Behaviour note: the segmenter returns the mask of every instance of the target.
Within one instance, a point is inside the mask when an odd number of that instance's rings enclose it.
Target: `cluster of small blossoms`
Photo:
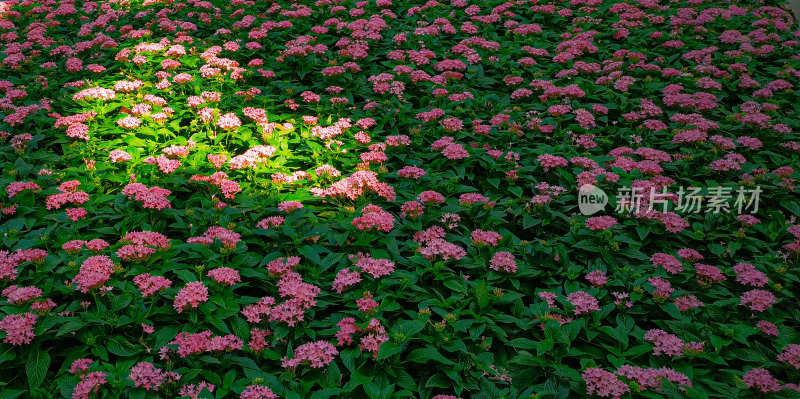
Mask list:
[[[351,224],[362,231],[375,229],[379,231],[390,232],[394,227],[394,218],[392,215],[376,205],[369,204],[362,209],[362,216],[354,218]]]
[[[509,252],[503,251],[499,251],[491,258],[490,263],[490,267],[492,270],[505,272],[508,273],[517,273],[517,266],[516,261],[513,254]]]
[[[387,259],[377,259],[373,258],[368,254],[359,253],[356,255],[350,255],[349,258],[354,261],[355,265],[365,273],[374,278],[379,278],[391,274],[394,270],[395,263]]]
[[[174,340],[168,343],[168,345],[178,345],[177,352],[181,358],[205,352],[229,352],[241,349],[244,344],[242,340],[232,334],[212,337],[212,331],[205,331],[198,333],[190,333],[182,332],[177,334]],[[162,349],[162,358],[168,358],[168,354],[172,349],[166,347]]]
[[[227,267],[218,267],[220,268],[215,268],[208,271],[206,274],[218,283],[230,286],[232,286],[242,281],[238,271],[234,269]]]
[[[143,297],[148,297],[155,294],[157,292],[165,290],[171,286],[172,282],[168,279],[162,276],[151,276],[150,273],[144,273],[134,277],[133,281],[141,292]]]
[[[115,266],[112,260],[108,257],[104,255],[96,255],[88,258],[82,262],[78,273],[71,283],[76,285],[76,289],[84,293],[88,293],[90,289],[99,288],[108,280],[115,270]]]
[[[220,240],[224,248],[228,250],[232,250],[236,248],[236,246],[241,240],[241,235],[231,230],[218,226],[212,226],[207,229],[203,236],[191,237],[187,239],[187,243],[207,245],[211,245],[214,241],[216,239]]]
[[[248,168],[254,168],[258,165],[266,162],[277,150],[271,146],[256,146],[250,148],[242,154],[231,158],[228,162],[229,168],[233,170]]]
[[[18,346],[31,343],[31,342],[35,336],[33,331],[37,318],[35,314],[28,312],[21,314],[11,314],[6,316],[2,319],[0,319],[0,331],[4,331],[6,335],[3,342]]]
[[[594,311],[599,311],[598,300],[594,297],[588,293],[584,291],[576,291],[567,296],[567,300],[573,306],[575,315],[579,315],[584,313],[588,313]]]
[[[171,204],[167,196],[173,193],[169,190],[154,186],[150,188],[141,183],[131,183],[123,187],[122,194],[127,196],[127,197],[141,203],[144,208],[160,210],[167,208],[171,208]]]
[[[198,307],[200,303],[204,303],[208,301],[208,290],[202,282],[197,281],[187,283],[186,286],[179,291],[175,298],[173,306],[178,313],[181,313],[189,307],[196,308]]]
[[[282,366],[287,369],[294,370],[301,364],[309,364],[314,368],[321,368],[329,364],[339,352],[333,345],[325,341],[316,341],[304,344],[295,349],[293,358],[289,360],[288,356],[282,359]]]
[[[146,362],[140,362],[131,367],[131,372],[128,378],[133,382],[135,387],[141,387],[148,391],[158,391],[163,384],[167,384],[177,382],[181,377],[178,373],[172,372],[167,372],[154,366],[152,363]]]

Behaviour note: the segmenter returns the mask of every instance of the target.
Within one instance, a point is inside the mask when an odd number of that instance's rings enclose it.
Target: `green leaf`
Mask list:
[[[417,363],[427,363],[432,360],[445,364],[450,365],[456,364],[454,362],[448,359],[442,355],[435,349],[431,347],[426,348],[420,348],[412,351],[406,359],[406,361],[409,361]]]
[[[486,308],[489,304],[489,292],[488,287],[485,281],[481,280],[474,288],[475,295],[477,299],[478,306],[482,309]]]
[[[39,387],[44,380],[50,365],[50,355],[46,352],[42,351],[41,352],[37,346],[30,354],[26,362],[26,373],[28,377],[28,382],[31,389],[35,389]]]

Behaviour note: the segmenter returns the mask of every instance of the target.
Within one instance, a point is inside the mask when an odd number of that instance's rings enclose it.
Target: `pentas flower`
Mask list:
[[[198,307],[200,303],[204,303],[208,301],[208,289],[204,286],[202,282],[191,282],[186,284],[186,286],[179,291],[175,298],[173,306],[178,313],[181,313],[190,306],[194,308]]]
[[[134,199],[138,202],[141,202],[144,208],[160,210],[167,208],[171,208],[171,204],[167,196],[172,194],[172,191],[155,186],[149,188],[145,185],[140,183],[131,183],[123,187],[122,194],[125,195],[130,199]]]
[[[781,390],[781,385],[779,381],[772,376],[768,370],[761,368],[755,368],[745,373],[741,380],[750,388],[757,389],[764,393],[777,392]]]
[[[416,166],[407,165],[397,171],[398,175],[404,178],[408,178],[417,180],[426,174],[425,170]]]
[[[778,361],[784,362],[790,365],[796,369],[800,370],[800,345],[796,344],[790,344],[784,348],[781,354],[777,358]]]
[[[74,399],[89,399],[92,393],[97,393],[102,385],[106,384],[106,375],[102,372],[92,372],[81,376],[80,375],[81,381],[74,387],[72,397]]]
[[[271,297],[264,297],[257,302],[253,304],[245,306],[241,312],[246,318],[248,322],[253,323],[260,323],[263,316],[268,316],[271,314],[272,306],[275,305],[275,299]]]
[[[628,384],[622,381],[614,374],[596,367],[592,367],[585,370],[580,374],[587,388],[587,393],[591,395],[593,394],[602,397],[618,399],[630,391]]]
[[[164,382],[166,375],[164,371],[156,367],[152,363],[146,362],[140,362],[131,367],[131,372],[128,378],[133,382],[135,387],[141,387],[148,391],[152,390],[157,391]]]
[[[273,333],[270,331],[257,328],[253,328],[250,332],[251,340],[249,344],[249,348],[256,352],[259,352],[266,348],[268,348],[270,345],[266,340],[267,337]]]
[[[213,384],[203,381],[198,384],[189,384],[182,387],[179,392],[179,396],[187,396],[191,399],[198,399],[201,393],[205,390],[212,393],[217,388]]]
[[[16,285],[12,285],[2,291],[2,295],[6,297],[8,302],[12,304],[19,305],[41,296],[42,290],[36,287],[20,287]]]
[[[290,359],[287,357],[282,358],[282,366],[290,370],[294,371],[297,366],[301,364],[309,364],[314,368],[321,368],[329,364],[339,352],[333,345],[325,341],[316,341],[301,345],[294,350],[294,358]]]
[[[278,210],[282,212],[284,212],[290,214],[295,210],[303,208],[303,204],[297,201],[283,201],[285,202],[281,202],[278,206]]]
[[[30,344],[35,336],[33,331],[37,316],[29,312],[22,314],[14,314],[5,316],[4,318],[0,320],[0,331],[4,331],[6,335],[3,342],[18,346],[25,344]]]
[[[733,268],[737,275],[736,280],[739,283],[756,287],[762,287],[770,281],[763,272],[756,270],[754,265],[746,263],[738,263]]]
[[[114,272],[115,266],[113,262],[108,256],[101,255],[97,255],[88,258],[82,263],[78,273],[70,284],[76,284],[76,289],[84,293],[88,293],[90,289],[98,288],[106,282]]]
[[[565,167],[569,164],[565,158],[548,154],[544,154],[537,157],[537,159],[545,170],[546,173],[552,168]]]
[[[674,290],[669,282],[659,277],[651,277],[646,280],[656,289],[653,293],[654,299],[662,301],[668,299]]]
[[[653,353],[654,355],[665,354],[674,357],[680,356],[683,354],[684,346],[684,342],[675,335],[659,329],[651,329],[645,334],[644,339],[651,342],[654,346]]]
[[[6,186],[5,190],[10,200],[11,199],[23,191],[27,190],[38,191],[42,188],[37,184],[33,182],[12,182]]]
[[[517,273],[517,266],[516,261],[513,255],[509,252],[503,251],[499,251],[494,255],[490,261],[490,269],[497,271],[502,271],[508,273]]]
[[[372,312],[376,308],[380,305],[373,299],[373,295],[368,291],[365,291],[362,297],[356,300],[356,305],[360,311],[368,314]]]
[[[768,321],[763,320],[758,322],[756,326],[765,334],[777,337],[779,336],[779,332],[777,327],[775,324]]]
[[[354,218],[352,225],[363,231],[375,229],[379,231],[390,232],[394,227],[394,218],[392,215],[376,205],[369,204],[362,209],[362,216]]]
[[[687,310],[704,306],[704,303],[699,300],[692,294],[687,294],[689,295],[684,295],[677,298],[673,302],[678,309],[682,312]]]
[[[365,273],[374,278],[379,278],[391,274],[394,270],[395,263],[387,259],[373,259],[369,254],[358,253],[358,255],[350,255],[350,259],[357,259],[354,264]]]
[[[602,230],[607,230],[617,224],[616,219],[610,216],[600,216],[596,217],[591,217],[586,220],[586,227],[593,231]]]
[[[300,274],[293,272],[288,272],[282,275],[277,285],[280,296],[291,298],[290,306],[298,306],[303,309],[309,309],[316,305],[316,297],[322,291],[316,286],[308,283],[304,283]]]
[[[650,260],[655,268],[662,267],[670,274],[677,274],[683,271],[683,264],[677,259],[673,256],[665,253],[656,253],[651,256]],[[686,256],[681,255],[682,258],[686,259]],[[683,255],[688,255],[685,251]],[[680,250],[679,253],[680,256]]]
[[[584,291],[576,291],[569,295],[567,299],[574,308],[574,314],[577,315],[594,311],[598,311],[600,310],[597,299],[591,295]]]
[[[587,274],[585,277],[592,285],[596,287],[600,287],[606,284],[608,280],[605,272],[601,270],[596,270]]]
[[[81,359],[77,359],[72,362],[69,372],[75,375],[84,374],[82,373],[88,372],[89,368],[94,361],[88,358],[83,358]]]
[[[471,238],[474,244],[477,245],[497,246],[502,237],[499,233],[492,231],[486,231],[479,229],[475,229],[471,234]]]
[[[740,304],[744,306],[748,306],[752,311],[763,312],[772,306],[776,301],[775,295],[768,291],[756,289],[744,293],[740,298]]]
[[[697,279],[698,283],[702,286],[707,286],[717,282],[721,282],[726,280],[727,278],[722,272],[719,268],[713,266],[697,263],[694,265],[697,273]]]
[[[337,274],[335,279],[333,283],[333,288],[336,292],[340,294],[349,287],[353,286],[362,280],[360,274],[356,271],[345,268],[340,270]]]
[[[300,257],[282,257],[277,259],[270,262],[267,267],[271,275],[278,276],[282,275],[292,270],[300,263],[301,259]]]
[[[228,250],[232,250],[236,248],[236,246],[241,240],[241,235],[231,230],[218,226],[212,226],[207,229],[203,236],[191,237],[187,239],[187,243],[209,245],[213,243],[215,239],[220,240],[224,248]]]
[[[232,286],[242,281],[238,271],[234,269],[227,267],[220,267],[208,271],[207,275],[213,279],[217,282],[225,285]]]
[[[435,191],[425,191],[420,193],[417,199],[421,202],[428,205],[435,204],[441,204],[445,202],[445,199],[443,195]]]
[[[248,385],[245,389],[240,395],[240,399],[276,399],[279,397],[273,393],[268,387],[256,385]]]

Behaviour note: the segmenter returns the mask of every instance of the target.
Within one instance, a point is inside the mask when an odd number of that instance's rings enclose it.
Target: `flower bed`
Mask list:
[[[0,293],[0,397],[434,398],[713,397],[797,397],[800,386],[800,313],[797,308],[800,273],[800,171],[800,96],[800,34],[790,14],[773,1],[733,3],[576,0],[543,4],[536,1],[242,1],[155,0],[98,2],[13,0],[0,3]]]

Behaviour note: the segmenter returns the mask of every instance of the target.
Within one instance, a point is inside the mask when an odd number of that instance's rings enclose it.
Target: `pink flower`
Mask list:
[[[491,231],[484,231],[480,229],[475,229],[471,234],[471,239],[475,245],[480,245],[497,246],[502,237],[499,233]]]
[[[764,393],[777,392],[781,390],[781,383],[771,375],[768,370],[761,368],[756,368],[745,373],[742,379],[748,387],[757,389]]]
[[[183,288],[179,292],[176,296],[174,302],[174,308],[180,313],[190,306],[196,309],[200,303],[208,302],[208,289],[204,286],[202,282],[190,282]]]
[[[673,302],[678,309],[682,312],[687,310],[704,306],[704,304],[693,295],[689,294],[690,295],[684,295],[677,298]]]
[[[610,216],[599,216],[595,217],[591,217],[586,220],[586,227],[593,231],[602,230],[607,230],[617,224],[616,219]]]
[[[733,268],[737,275],[736,281],[744,285],[748,285],[758,287],[762,287],[770,281],[763,272],[756,270],[752,264],[744,263],[738,263]]]
[[[294,358],[290,359],[286,356],[282,360],[283,367],[293,370],[300,364],[309,364],[314,368],[322,368],[331,362],[338,353],[335,347],[326,341],[316,341],[301,345],[294,350]]]
[[[363,208],[361,217],[357,217],[352,221],[352,225],[363,231],[374,229],[388,233],[394,228],[394,217],[389,213],[385,211],[381,208],[375,205],[370,204]]]
[[[297,201],[283,201],[285,202],[281,202],[278,206],[278,210],[289,214],[298,209],[302,209],[303,208],[303,204]]]
[[[765,334],[777,337],[778,335],[779,337],[779,332],[777,327],[775,324],[768,321],[762,320],[757,323],[757,327]]]
[[[776,301],[775,295],[768,291],[755,289],[744,293],[740,298],[740,305],[747,306],[754,311],[762,312],[771,307]]]
[[[576,291],[569,295],[567,299],[571,304],[573,306],[575,315],[579,315],[583,313],[587,313],[593,311],[598,311],[600,310],[597,299],[584,291]]]
[[[517,265],[514,256],[509,252],[503,251],[499,251],[494,255],[490,261],[490,269],[497,271],[502,271],[508,273],[517,273]]]
[[[675,335],[667,333],[668,332],[658,329],[652,329],[645,334],[644,339],[654,344],[653,355],[666,354],[673,357],[681,356],[683,353],[684,344],[682,340]]]
[[[91,394],[99,391],[100,386],[106,384],[106,375],[102,372],[93,372],[82,376],[81,375],[81,380],[74,388],[72,396],[73,399],[89,399]]]
[[[369,291],[365,291],[362,298],[356,299],[356,304],[359,310],[365,313],[369,313],[379,306],[379,303],[372,299],[373,295]]]
[[[683,269],[682,263],[673,256],[665,253],[656,253],[651,256],[650,260],[654,267],[657,268],[660,266],[664,268],[667,272],[671,274],[675,274],[680,273]],[[681,257],[685,258],[684,256]]]
[[[20,346],[24,344],[30,344],[34,336],[33,328],[37,319],[37,315],[27,312],[21,315],[17,314],[8,315],[0,320],[0,330],[6,332],[6,337],[2,342]]]
[[[371,256],[359,253],[358,260],[354,263],[358,267],[365,273],[374,278],[377,278],[391,274],[394,270],[394,263],[387,259],[376,259],[369,257]]]
[[[360,275],[357,271],[351,270],[349,268],[345,268],[340,270],[337,274],[335,279],[333,283],[333,288],[336,292],[340,294],[347,288],[353,286],[362,280]]]
[[[657,300],[664,300],[668,299],[671,294],[674,290],[669,282],[659,277],[651,277],[646,280],[655,288],[653,295]]]
[[[82,263],[78,273],[71,283],[76,285],[76,289],[84,293],[88,293],[90,289],[98,288],[106,282],[114,271],[115,266],[113,262],[108,256],[102,255],[97,255],[88,258]]]
[[[587,274],[585,277],[593,286],[600,287],[606,284],[608,279],[604,271],[600,270],[596,270]]]
[[[84,373],[88,371],[90,366],[94,361],[88,358],[84,358],[80,359],[77,359],[72,362],[69,372],[76,375]]]
[[[227,267],[220,267],[208,271],[207,275],[219,283],[231,286],[235,285],[237,283],[241,282],[241,278],[238,272],[234,269]]]
[[[241,126],[241,122],[237,116],[233,113],[227,113],[220,116],[216,123],[219,128],[227,130],[233,129],[237,128]]]
[[[545,154],[538,156],[538,160],[541,164],[547,173],[551,168],[564,167],[568,165],[567,160],[561,157],[548,154]]]
[[[783,352],[777,357],[777,360],[783,362],[787,363],[796,369],[800,370],[800,345],[796,344],[790,344],[784,348]]]
[[[585,370],[581,375],[587,387],[587,393],[597,395],[601,397],[607,397],[617,399],[621,398],[625,394],[631,391],[626,383],[622,381],[614,374],[599,368],[593,367]]]
[[[250,385],[240,394],[240,399],[276,399],[279,397],[273,393],[268,387],[256,385]]]
[[[165,380],[166,376],[163,370],[156,368],[152,363],[146,362],[139,362],[132,367],[129,379],[134,382],[134,387],[142,387],[146,390],[151,391],[149,390],[157,391]]]

